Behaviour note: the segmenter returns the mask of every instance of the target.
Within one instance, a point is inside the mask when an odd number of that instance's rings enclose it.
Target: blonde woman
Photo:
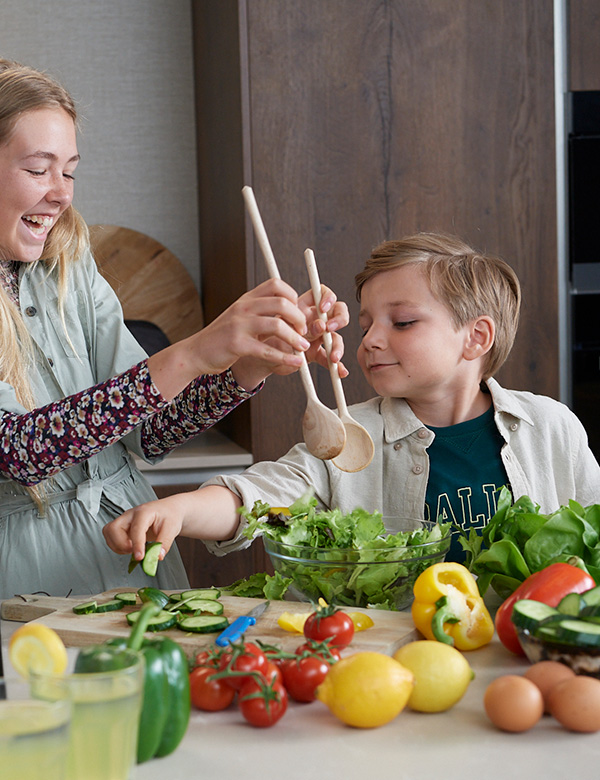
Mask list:
[[[160,458],[180,443],[206,429],[258,390],[269,373],[289,373],[299,368],[301,350],[310,358],[325,362],[319,340],[323,327],[316,315],[310,293],[299,298],[287,284],[272,279],[244,295],[204,330],[148,358],[125,326],[117,298],[97,270],[89,249],[87,227],[72,205],[75,172],[78,162],[75,104],[66,91],[48,75],[6,60],[0,60],[0,599],[41,590],[53,595],[92,594],[118,586],[138,587],[152,581],[138,569],[128,576],[126,561],[106,548],[101,530],[106,523],[129,508],[156,497],[133,463],[132,452],[148,460]],[[186,587],[187,577],[176,549],[160,567],[158,587]],[[321,308],[329,315],[328,329],[334,331],[348,322],[347,308],[327,289]],[[335,333],[335,359],[340,360],[344,345]]]

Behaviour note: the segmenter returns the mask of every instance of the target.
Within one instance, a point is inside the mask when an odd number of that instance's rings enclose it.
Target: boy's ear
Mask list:
[[[465,344],[464,354],[465,360],[473,360],[484,356],[491,348],[494,342],[495,336],[495,324],[492,318],[488,316],[481,316],[474,320],[470,326],[467,340]]]

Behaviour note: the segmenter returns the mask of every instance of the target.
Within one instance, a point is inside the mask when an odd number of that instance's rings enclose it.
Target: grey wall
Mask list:
[[[169,248],[183,262],[197,285],[200,277],[193,86],[191,7],[189,0],[76,0],[2,0],[0,7],[0,55],[46,70],[59,79],[77,100],[82,120],[78,149],[82,157],[76,175],[75,204],[89,224],[104,223],[121,225],[149,234]]]

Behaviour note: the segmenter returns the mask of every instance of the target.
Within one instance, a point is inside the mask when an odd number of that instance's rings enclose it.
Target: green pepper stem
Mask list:
[[[452,611],[451,607],[448,604],[448,600],[445,595],[436,602],[437,609],[432,619],[431,626],[432,632],[436,640],[449,645],[454,645],[454,641],[452,637],[447,634],[444,630],[444,623],[458,623],[459,619]]]
[[[151,618],[157,615],[161,610],[155,603],[149,602],[144,605],[140,611],[138,620],[134,623],[127,642],[127,647],[134,650],[140,650],[148,624]]]

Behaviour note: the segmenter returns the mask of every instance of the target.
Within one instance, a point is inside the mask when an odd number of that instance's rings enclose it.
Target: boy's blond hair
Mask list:
[[[433,233],[419,233],[402,239],[385,241],[373,249],[364,269],[355,278],[357,298],[360,302],[362,289],[365,283],[377,274],[407,265],[421,264],[434,297],[447,307],[457,329],[480,316],[489,316],[494,322],[496,330],[494,343],[485,358],[483,379],[488,378],[498,371],[508,357],[517,332],[521,297],[520,283],[514,270],[504,261],[492,256],[481,254],[456,237]]]

